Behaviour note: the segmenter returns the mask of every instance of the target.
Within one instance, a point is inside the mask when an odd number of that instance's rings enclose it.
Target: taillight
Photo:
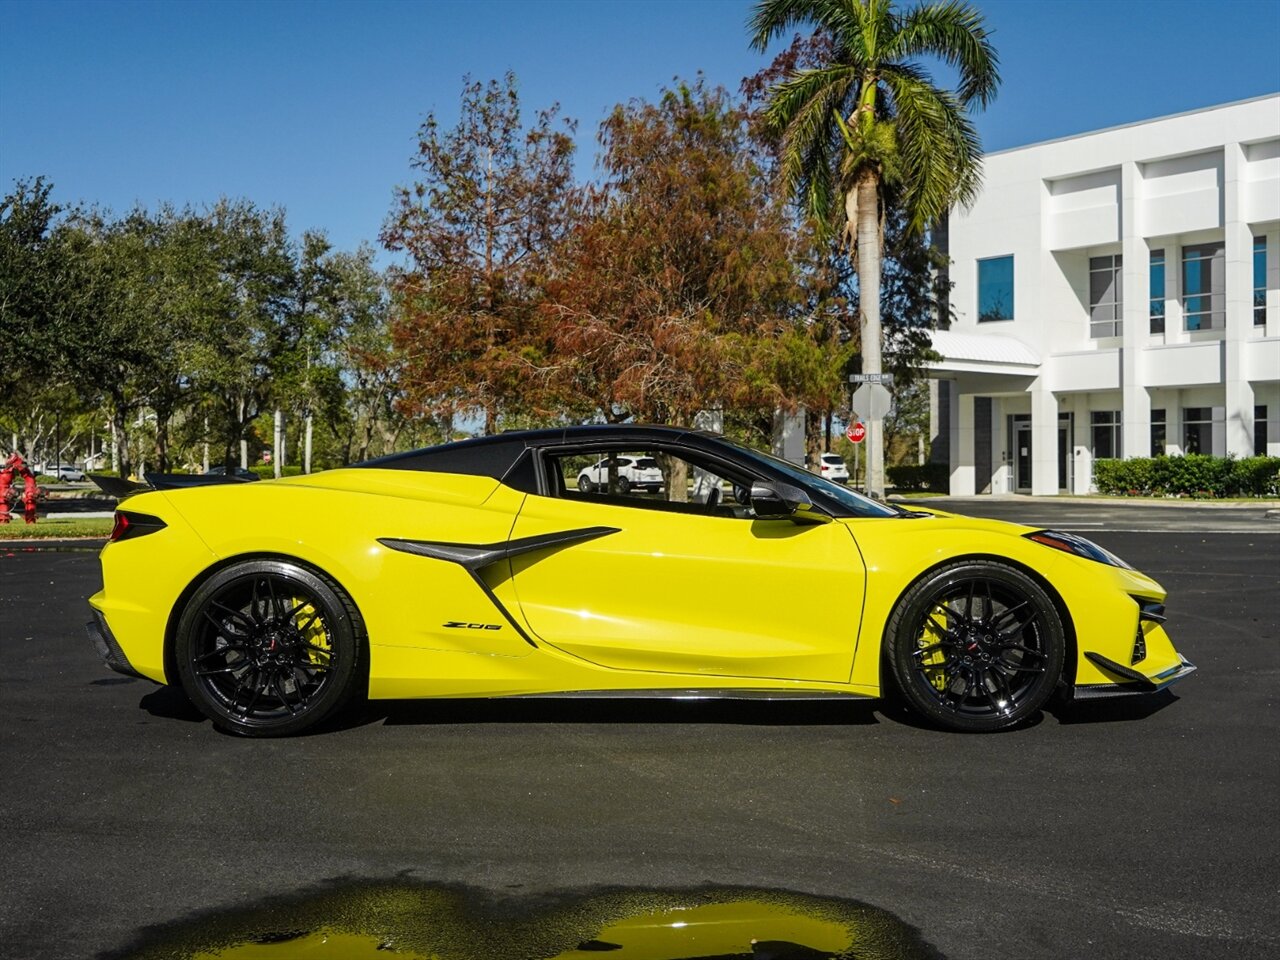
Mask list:
[[[139,537],[156,532],[166,527],[165,522],[157,517],[130,511],[116,510],[114,517],[114,524],[109,539],[112,543],[123,540]]]

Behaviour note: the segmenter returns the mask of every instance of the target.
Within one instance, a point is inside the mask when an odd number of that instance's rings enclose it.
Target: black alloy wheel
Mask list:
[[[220,571],[198,589],[185,607],[177,628],[175,654],[182,686],[192,702],[221,728],[245,736],[278,736],[296,733],[317,723],[348,700],[359,675],[357,668],[363,645],[363,627],[351,601],[336,583],[308,569],[285,561],[261,560],[242,563]]]
[[[912,587],[900,601],[887,627],[887,652],[897,686],[911,707],[938,725],[954,730],[991,731],[1016,726],[1041,708],[1055,690],[1062,673],[1066,643],[1064,626],[1055,604],[1037,582],[1018,569],[993,561],[970,561],[942,567]]]

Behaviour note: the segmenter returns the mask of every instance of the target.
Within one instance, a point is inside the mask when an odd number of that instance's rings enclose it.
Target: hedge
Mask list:
[[[249,467],[248,469],[264,479],[270,479],[274,478],[274,466],[270,464],[256,464]],[[303,470],[302,465],[285,465],[282,469],[282,476],[287,477],[298,476],[302,474]]]
[[[945,493],[949,491],[949,469],[946,464],[934,463],[928,463],[921,465],[911,465],[889,466],[886,471],[889,480],[896,490],[926,490]]]
[[[1190,454],[1183,456],[1160,456],[1152,458],[1102,459],[1095,461],[1093,469],[1094,482],[1099,492],[1106,494],[1125,495],[1185,496],[1203,498],[1245,496],[1280,496],[1280,457],[1258,457],[1240,458]]]

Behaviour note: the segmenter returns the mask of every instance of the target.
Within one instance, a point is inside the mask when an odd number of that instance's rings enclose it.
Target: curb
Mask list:
[[[104,538],[50,538],[0,540],[0,556],[17,551],[30,552],[45,549],[64,551],[72,550],[86,552],[99,550],[109,542]]]
[[[946,500],[955,502],[998,503],[1015,503],[1033,506],[1107,505],[1115,507],[1205,509],[1218,510],[1266,510],[1267,517],[1280,516],[1280,506],[1275,499],[1260,500],[1256,502],[1243,501],[1221,502],[1188,498],[1146,499],[1087,497],[1060,498],[1052,496],[1035,497],[1028,495],[998,495],[985,494],[957,496],[944,495],[896,499],[889,497],[895,503],[929,502],[935,500]]]

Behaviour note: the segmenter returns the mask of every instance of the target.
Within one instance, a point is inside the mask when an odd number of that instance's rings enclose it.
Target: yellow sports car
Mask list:
[[[220,727],[245,735],[289,735],[315,724],[360,691],[372,698],[478,697],[871,698],[894,692],[932,723],[957,730],[990,731],[1017,725],[1055,695],[1090,697],[1159,691],[1195,669],[1176,652],[1163,628],[1165,590],[1104,549],[1071,534],[884,504],[718,435],[658,426],[591,426],[508,433],[429,448],[303,477],[249,484],[232,477],[159,478],[124,502],[101,558],[105,588],[92,597],[91,637],[110,668],[181,688]],[[621,464],[645,459],[656,462],[664,482],[638,490]],[[588,490],[577,485],[585,469],[604,464]]]

